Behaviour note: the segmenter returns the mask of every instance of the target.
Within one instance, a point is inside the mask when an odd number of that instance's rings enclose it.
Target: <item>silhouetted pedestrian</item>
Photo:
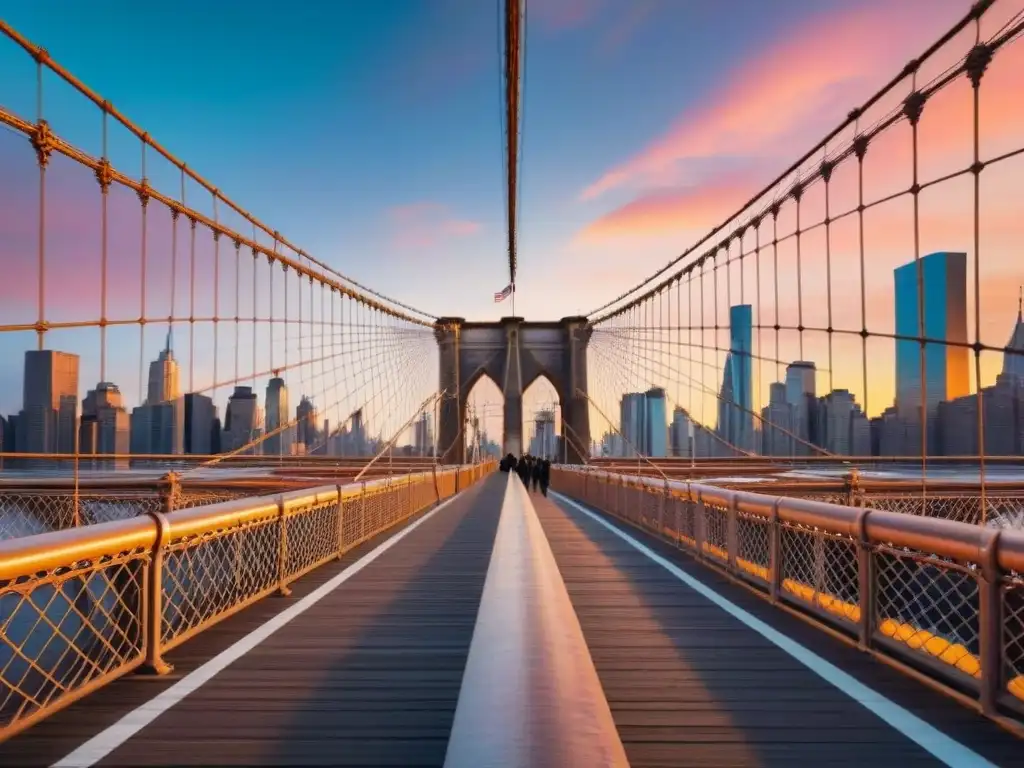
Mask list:
[[[546,497],[550,481],[550,461],[546,459],[543,460],[540,472],[539,481],[542,494]]]
[[[540,484],[543,464],[543,461],[539,459],[535,459],[531,471],[531,478],[532,486],[531,488],[533,492],[537,491]]]

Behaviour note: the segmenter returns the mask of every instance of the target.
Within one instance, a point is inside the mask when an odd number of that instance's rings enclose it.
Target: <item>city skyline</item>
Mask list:
[[[786,365],[785,376],[769,383],[767,404],[755,412],[747,403],[750,382],[751,305],[733,305],[729,312],[729,348],[722,366],[715,423],[694,419],[694,414],[677,402],[666,428],[669,444],[675,452],[685,441],[674,433],[682,414],[699,455],[735,455],[736,451],[765,455],[794,456],[815,454],[909,456],[921,455],[922,411],[926,418],[928,455],[977,455],[978,390],[969,386],[966,295],[966,253],[937,252],[899,266],[893,270],[895,312],[900,322],[897,331],[900,336],[949,341],[921,343],[905,338],[894,339],[895,397],[879,414],[867,414],[851,389],[836,386],[819,394],[816,361],[798,359]],[[983,386],[986,453],[1016,456],[1024,453],[1024,285],[1019,290],[1017,310],[997,377]],[[634,427],[639,419],[652,418],[648,411],[649,394],[627,392],[617,396],[621,412],[616,434],[607,431],[599,440],[603,449],[619,456],[633,455],[630,444],[646,456],[674,455],[662,450],[652,450]],[[919,298],[925,298],[922,323]]]

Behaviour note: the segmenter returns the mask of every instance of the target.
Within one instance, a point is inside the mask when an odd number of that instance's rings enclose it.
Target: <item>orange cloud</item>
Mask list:
[[[633,158],[612,169],[582,191],[582,199],[589,200],[625,185],[649,186],[688,182],[686,162],[703,158],[757,156],[790,156],[803,149],[895,71],[966,9],[959,0],[925,0],[895,4],[875,3],[815,17],[757,55],[742,63],[715,94],[681,116],[676,125]]]
[[[581,244],[596,245],[612,239],[704,232],[722,221],[747,199],[751,185],[750,177],[733,176],[718,178],[707,184],[675,190],[663,190],[640,197],[591,222],[577,236],[576,241]]]
[[[447,205],[431,202],[418,202],[391,208],[388,212],[389,225],[394,229],[394,242],[396,247],[409,248],[428,248],[433,247],[446,240],[471,236],[481,231],[482,226],[479,222],[453,217]]]

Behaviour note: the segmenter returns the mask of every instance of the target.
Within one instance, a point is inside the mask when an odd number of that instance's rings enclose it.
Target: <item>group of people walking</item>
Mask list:
[[[516,472],[527,489],[535,492],[539,489],[542,494],[546,497],[550,479],[550,461],[525,454],[518,459],[511,453],[502,459],[499,466],[502,472]]]

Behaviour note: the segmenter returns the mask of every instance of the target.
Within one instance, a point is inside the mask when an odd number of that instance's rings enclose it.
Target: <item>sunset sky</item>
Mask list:
[[[497,3],[492,0],[377,0],[311,3],[99,0],[87,5],[51,0],[9,0],[3,17],[243,207],[319,259],[375,289],[434,314],[491,320],[510,312],[492,298],[506,283]],[[968,11],[969,0],[721,0],[530,0],[528,7],[516,314],[537,320],[590,312],[636,284],[720,224]],[[1024,222],[1020,209],[1024,159],[1018,155],[986,168],[981,177],[981,274],[973,275],[973,179],[968,175],[927,188],[920,195],[920,253],[949,249],[969,254],[969,335],[974,341],[974,281],[982,293],[981,342],[1005,345],[1016,317]],[[830,285],[826,277],[824,228],[801,235],[801,287],[795,283],[796,238],[778,246],[779,324],[824,327],[830,310],[834,327],[861,330],[861,286],[857,221],[855,215],[830,224]],[[96,314],[96,261],[99,197],[92,175],[67,161],[55,165],[51,256],[53,317],[82,320]],[[35,155],[21,134],[0,131],[0,255],[7,277],[0,286],[0,323],[35,322]],[[872,332],[892,332],[892,269],[915,258],[912,200],[904,195],[865,213],[867,326]],[[962,76],[926,105],[919,136],[919,179],[923,184],[971,164],[971,84]],[[1024,147],[1024,42],[1001,50],[982,83],[981,156],[986,160]],[[58,135],[94,156],[103,154],[99,111],[50,76],[44,80],[44,114]],[[910,187],[910,128],[903,123],[872,143],[864,165],[865,199],[869,203]],[[36,119],[35,64],[10,41],[0,38],[0,105],[32,122]],[[138,267],[131,268],[138,214],[133,195],[111,200],[111,212],[133,222],[111,232],[112,263],[124,264],[116,291],[138,294]],[[892,402],[892,343],[871,339],[868,397],[871,416]],[[833,350],[832,383],[864,397],[860,337],[849,337]],[[141,176],[139,144],[122,129],[110,130],[108,154],[115,168]],[[830,216],[856,207],[856,163],[846,163],[830,183]],[[973,28],[956,39],[917,76],[922,87],[965,54],[974,42]],[[622,352],[636,385],[665,383],[676,401],[691,408],[682,379],[658,381],[633,352]],[[21,398],[21,361],[0,371],[0,414],[19,410]],[[137,386],[138,341],[110,360],[131,393]],[[1024,0],[1000,0],[981,26],[984,39],[1024,7]],[[824,194],[819,183],[801,201],[801,229],[824,219]],[[173,172],[150,159],[149,182],[177,197],[179,183]],[[909,81],[862,119],[867,129],[910,92]],[[805,334],[804,356],[827,366],[825,335]],[[728,270],[752,292],[754,261],[748,258]],[[31,347],[34,336],[8,333],[0,352]],[[799,340],[792,333],[776,353],[784,360],[797,359]],[[796,227],[793,205],[779,216],[779,237]],[[717,391],[722,354],[713,352],[719,368],[706,368],[704,384]],[[987,386],[1002,360],[993,353],[983,359]],[[763,294],[757,311],[774,321],[775,301]],[[763,372],[755,400],[763,404],[773,371]],[[613,376],[599,396],[610,402],[620,384]],[[210,202],[189,191],[189,203],[209,212]],[[687,325],[686,308],[667,317],[675,325]],[[761,287],[772,294],[774,277],[762,272]],[[768,222],[760,230],[762,248],[772,239]],[[853,138],[850,129],[830,149],[839,150]],[[717,316],[727,317],[728,303],[720,296]],[[83,371],[83,391],[98,373]],[[742,247],[754,251],[753,230]]]

